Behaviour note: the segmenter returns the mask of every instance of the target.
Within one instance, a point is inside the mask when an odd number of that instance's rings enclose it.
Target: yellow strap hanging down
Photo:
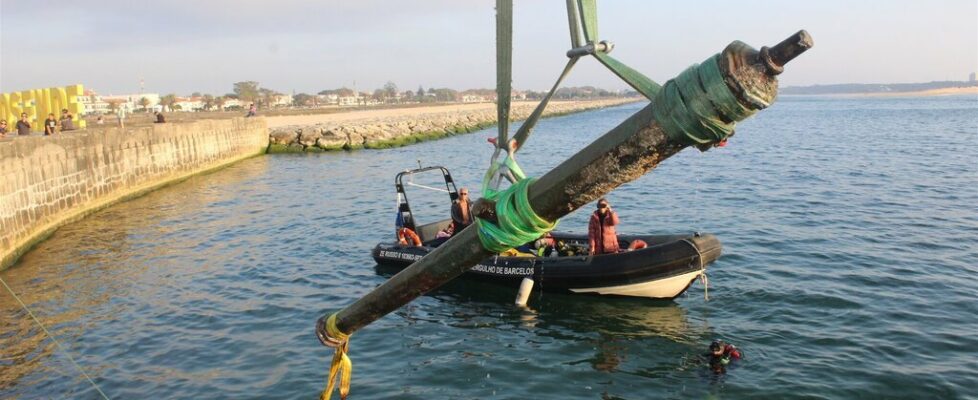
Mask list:
[[[334,313],[326,320],[326,331],[330,337],[340,342],[333,357],[327,381],[327,385],[320,397],[321,400],[329,400],[336,384],[336,378],[338,374],[340,375],[339,384],[339,388],[341,399],[345,400],[349,393],[352,371],[352,364],[350,359],[347,355],[349,343],[349,336],[341,331],[336,326],[336,314]]]

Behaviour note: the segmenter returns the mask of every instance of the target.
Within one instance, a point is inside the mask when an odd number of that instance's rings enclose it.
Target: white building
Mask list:
[[[225,110],[229,108],[235,107],[239,107],[243,109],[248,107],[249,104],[244,104],[246,103],[238,99],[228,98],[226,98],[224,102],[223,107]]]
[[[101,114],[105,114],[110,112],[110,108],[109,103],[105,101],[96,93],[90,90],[86,90],[82,96],[77,96],[78,103],[82,104],[84,108],[83,115]]]
[[[468,94],[460,96],[462,97],[462,102],[465,103],[477,103],[486,102],[487,100],[484,96],[469,94]]]
[[[123,96],[103,96],[102,100],[110,104],[110,109],[112,108],[111,104],[114,103],[116,104],[116,109],[125,110],[128,114],[134,111],[136,107],[133,103]]]
[[[173,111],[192,112],[200,111],[204,109],[204,100],[200,97],[193,97],[191,98],[177,98],[173,105]]]
[[[286,95],[276,95],[271,97],[270,102],[270,107],[290,106],[292,104],[293,98],[291,95]]]
[[[153,93],[146,93],[140,94],[126,95],[134,106],[135,110],[144,110],[143,99],[145,99],[147,104],[145,107],[146,110],[158,110],[160,104],[161,98],[159,94]]]
[[[336,94],[329,94],[325,95],[318,95],[316,96],[320,104],[329,104],[334,105],[339,104],[339,99],[340,97]]]
[[[342,96],[337,98],[337,104],[340,106],[356,106],[358,103],[358,98],[355,96]]]
[[[139,111],[158,111],[162,109],[160,105],[160,95],[156,93],[145,93],[141,94],[134,94],[114,95],[102,96],[101,99],[107,103],[118,102],[120,109],[124,109],[128,113]],[[145,107],[141,104],[141,100],[145,98],[147,100],[147,104]]]

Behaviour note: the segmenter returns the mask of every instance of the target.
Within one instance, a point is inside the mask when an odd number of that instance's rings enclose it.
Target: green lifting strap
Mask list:
[[[539,217],[529,203],[527,189],[534,179],[528,178],[516,162],[513,150],[507,152],[504,160],[495,160],[490,168],[486,173],[482,182],[482,191],[484,199],[495,202],[496,223],[477,217],[476,222],[480,242],[485,249],[494,252],[502,252],[529,242],[535,240],[556,227],[557,221],[551,222]],[[503,167],[515,182],[505,190],[498,190],[493,185],[493,181],[500,179]]]
[[[502,252],[535,240],[539,238],[556,227],[557,222],[547,221],[536,214],[529,203],[527,189],[534,179],[528,178],[519,181],[500,193],[496,206],[498,225],[480,218],[476,220],[480,241],[484,248],[493,252]]]
[[[594,55],[599,61],[628,84],[644,96],[650,100],[654,99],[657,94],[661,90],[661,86],[644,75],[606,54],[599,52],[595,52]]]
[[[578,2],[585,40],[589,43],[596,43],[598,39],[597,7],[596,0],[578,0]]]
[[[582,42],[580,30],[580,22],[579,11],[577,3],[577,0],[566,0],[568,21],[571,38],[571,48],[575,48],[580,47]]]
[[[555,93],[578,60],[579,56],[572,56],[551,89],[513,136],[517,146],[509,152],[508,136],[512,86],[512,0],[496,0],[497,20],[497,100],[498,138],[491,164],[484,177],[482,184],[482,191],[485,198],[496,202],[496,209],[499,225],[477,218],[480,239],[485,248],[492,251],[502,251],[535,239],[555,226],[556,222],[551,223],[543,220],[536,215],[528,201],[526,191],[533,179],[528,179],[513,158],[513,154],[523,145]],[[590,45],[595,45],[598,39],[597,10],[596,0],[567,0],[568,19],[572,46],[580,48],[582,31],[585,41]],[[637,71],[600,51],[593,51],[593,55],[604,65],[631,86],[651,100],[661,92],[661,86]],[[492,184],[501,181],[503,173],[515,180],[509,188],[501,191]],[[504,150],[508,152],[501,162],[497,159]]]
[[[519,149],[527,139],[533,128],[542,115],[549,102],[563,80],[568,75],[572,68],[580,57],[574,57],[569,60],[561,74],[550,90],[541,101],[531,114],[520,127],[514,135],[514,139],[517,143],[517,149]]]
[[[512,0],[496,0],[497,19],[496,33],[497,39],[497,109],[498,137],[497,144],[498,148],[504,148],[508,141],[508,136],[510,109],[512,73]]]
[[[580,33],[582,25],[589,42],[597,39],[596,0],[567,0],[567,8],[572,47],[579,47],[581,43]],[[592,54],[604,65],[628,84],[651,101],[661,89],[661,86],[639,72],[625,65],[616,59],[602,52],[596,52]],[[517,150],[522,147],[558,88],[576,63],[579,57],[572,57],[569,61],[553,86],[531,114],[514,135],[514,138],[517,142]],[[501,149],[505,148],[505,142],[497,141],[497,145]],[[581,14],[585,17],[582,23]],[[505,140],[505,135],[499,137]],[[511,40],[511,33],[508,37]],[[502,24],[497,24],[497,28]]]
[[[492,187],[492,181],[497,178],[496,176],[504,165],[517,181],[525,180],[526,176],[525,174],[513,158],[507,155],[503,161],[493,163],[484,176],[481,187],[482,194],[484,198],[493,201],[497,201],[499,197],[499,191]]]
[[[593,54],[595,58],[637,91],[650,100],[654,98],[662,87],[644,75],[606,54],[596,50]],[[578,8],[581,16],[580,20],[583,26],[584,35],[587,43],[597,43],[599,39],[598,32],[597,9],[596,0],[576,0],[578,3]]]

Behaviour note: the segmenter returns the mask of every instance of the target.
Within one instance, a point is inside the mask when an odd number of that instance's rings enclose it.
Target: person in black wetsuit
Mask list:
[[[710,343],[709,352],[703,356],[708,359],[710,368],[716,373],[721,374],[726,372],[726,368],[731,362],[742,358],[742,354],[734,345],[726,343],[723,341],[718,339]]]

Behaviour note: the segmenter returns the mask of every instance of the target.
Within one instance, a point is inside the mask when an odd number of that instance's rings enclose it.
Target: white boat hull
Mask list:
[[[595,293],[603,295],[612,295],[670,299],[676,297],[684,291],[696,279],[706,270],[698,270],[692,272],[667,278],[640,283],[614,286],[591,288],[569,288],[573,293]]]

